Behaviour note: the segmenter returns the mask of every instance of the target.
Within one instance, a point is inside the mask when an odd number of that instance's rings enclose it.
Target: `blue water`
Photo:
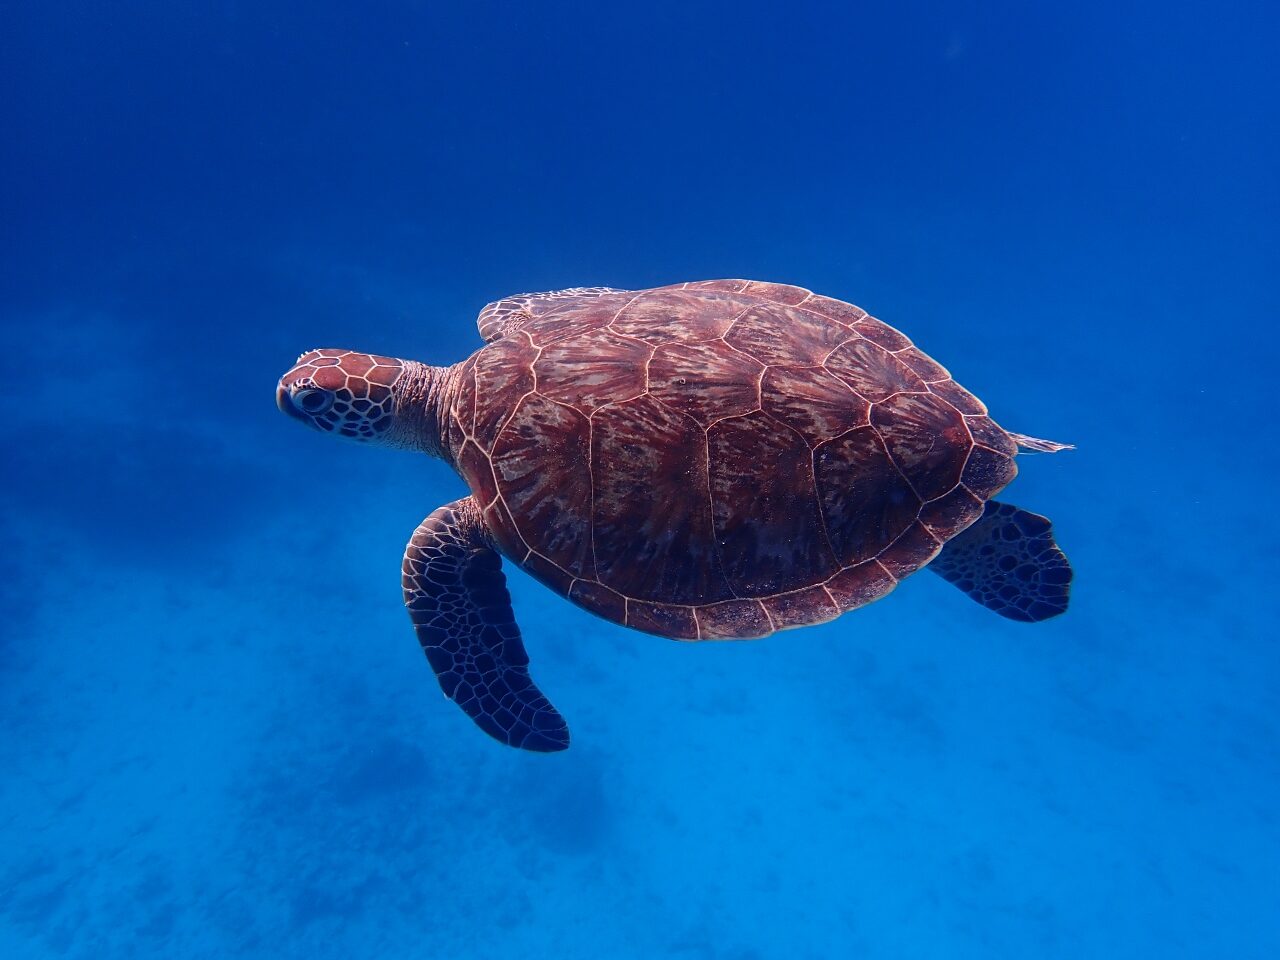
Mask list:
[[[1280,957],[1280,722],[1275,403],[1280,130],[1274,7],[1266,3],[828,4],[55,3],[6,5],[0,16],[3,438],[0,590],[0,955],[6,958],[777,958]],[[903,329],[981,397],[1008,428],[1078,444],[1076,452],[1028,458],[1006,499],[1051,516],[1078,573],[1071,612],[1039,626],[1000,620],[933,576],[914,577],[883,602],[827,625],[748,644],[678,645],[600,622],[513,570],[508,575],[537,680],[574,726],[568,753],[532,756],[495,745],[441,697],[400,605],[402,545],[424,514],[466,492],[447,467],[417,455],[341,444],[289,422],[273,406],[274,381],[306,347],[345,346],[445,365],[477,348],[476,311],[502,294],[596,284],[635,288],[715,276],[784,280],[856,303]]]

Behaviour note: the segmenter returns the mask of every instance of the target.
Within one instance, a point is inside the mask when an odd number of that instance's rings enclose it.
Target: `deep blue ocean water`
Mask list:
[[[1276,398],[1280,137],[1275,8],[1259,3],[439,4],[13,3],[0,11],[3,435],[0,592],[0,956],[7,958],[875,958],[1280,957],[1280,654],[1277,650]],[[906,331],[1015,430],[1078,444],[1076,452],[1028,458],[1004,498],[1050,516],[1078,574],[1068,615],[1030,627],[996,618],[933,576],[913,577],[886,600],[830,624],[750,644],[678,645],[597,621],[507,566],[535,677],[572,723],[573,749],[547,757],[495,745],[441,696],[401,608],[398,574],[403,543],[424,514],[466,492],[446,466],[414,454],[344,445],[289,423],[273,405],[274,381],[306,347],[333,345],[451,364],[479,347],[474,314],[502,294],[596,284],[633,288],[718,276],[787,281],[856,303]]]

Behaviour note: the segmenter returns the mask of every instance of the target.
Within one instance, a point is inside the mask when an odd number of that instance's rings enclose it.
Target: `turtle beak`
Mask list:
[[[311,426],[315,425],[311,418],[304,414],[293,402],[291,393],[281,382],[276,388],[276,402],[279,409],[288,416]]]

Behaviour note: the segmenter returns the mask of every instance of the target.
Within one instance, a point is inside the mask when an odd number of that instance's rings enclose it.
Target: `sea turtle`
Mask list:
[[[534,751],[564,750],[570,739],[565,721],[533,682],[501,568],[503,555],[554,591],[607,620],[646,632],[684,640],[750,638],[826,621],[879,598],[925,565],[998,614],[1018,620],[1039,621],[1066,610],[1071,570],[1045,518],[989,499],[1015,477],[1018,447],[1050,452],[1066,446],[1005,431],[988,417],[986,407],[900,332],[847,303],[778,283],[720,279],[635,291],[595,287],[514,296],[485,306],[477,321],[486,345],[458,365],[442,367],[339,349],[310,350],[280,379],[276,395],[281,411],[317,429],[359,441],[423,450],[451,464],[473,492],[430,513],[411,537],[401,567],[404,597],[418,637],[444,691],[486,732],[504,743]]]

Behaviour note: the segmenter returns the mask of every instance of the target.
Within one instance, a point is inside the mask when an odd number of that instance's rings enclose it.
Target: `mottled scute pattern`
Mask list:
[[[885,449],[884,440],[870,426],[850,431],[820,445],[814,455],[816,482],[829,539],[841,564],[851,566],[873,559],[912,525],[920,514],[921,502],[908,482],[893,463]]]
[[[478,507],[469,497],[437,509],[416,529],[403,558],[402,580],[405,602],[420,642],[446,696],[457,703],[487,734],[508,745],[535,751],[558,751],[569,746],[569,732],[563,719],[532,681],[527,670],[528,660],[513,614],[499,555],[489,545]]]
[[[657,477],[678,477],[693,490],[707,490],[707,457],[705,436],[696,423],[648,395],[609,407],[592,419],[592,472],[596,480],[590,510],[600,582],[634,600],[696,605],[716,602],[734,596],[721,570],[714,544],[711,498],[704,496],[674,495],[668,484],[654,482]],[[607,464],[625,462],[628,469],[609,469]]]
[[[1072,571],[1066,558],[1053,539],[1051,523],[1046,518],[1007,504],[989,501],[980,520],[950,541],[929,567],[979,603],[1010,619],[1027,622],[1041,621],[1061,614],[1067,610]]]
[[[581,506],[592,498],[591,478],[587,470],[564,472],[546,469],[548,463],[586,463],[589,455],[589,428],[587,418],[572,408],[535,393],[525,397],[500,434],[490,458],[498,486],[526,543],[538,542],[538,552],[576,578],[594,579],[595,569],[592,556],[590,516]]]
[[[606,329],[601,328],[559,340],[542,348],[534,367],[540,394],[553,400],[570,405],[589,416],[598,408],[625,396],[640,396],[646,392],[645,370],[653,352],[648,345],[612,333]],[[588,368],[582,362],[582,357],[598,358]]]
[[[780,427],[761,411],[717,422],[709,431],[710,492],[719,557],[736,596],[767,597],[826,580],[840,568],[825,532],[812,472],[812,450],[801,436]]]
[[[489,344],[463,365],[449,433],[455,464],[474,490],[496,545],[539,580],[598,615],[641,630],[684,639],[745,638],[825,620],[884,596],[981,515],[983,503],[1014,477],[1015,444],[975,399],[901,333],[851,305],[780,284],[725,279],[638,291],[591,288],[512,297],[484,308],[478,323]]]

